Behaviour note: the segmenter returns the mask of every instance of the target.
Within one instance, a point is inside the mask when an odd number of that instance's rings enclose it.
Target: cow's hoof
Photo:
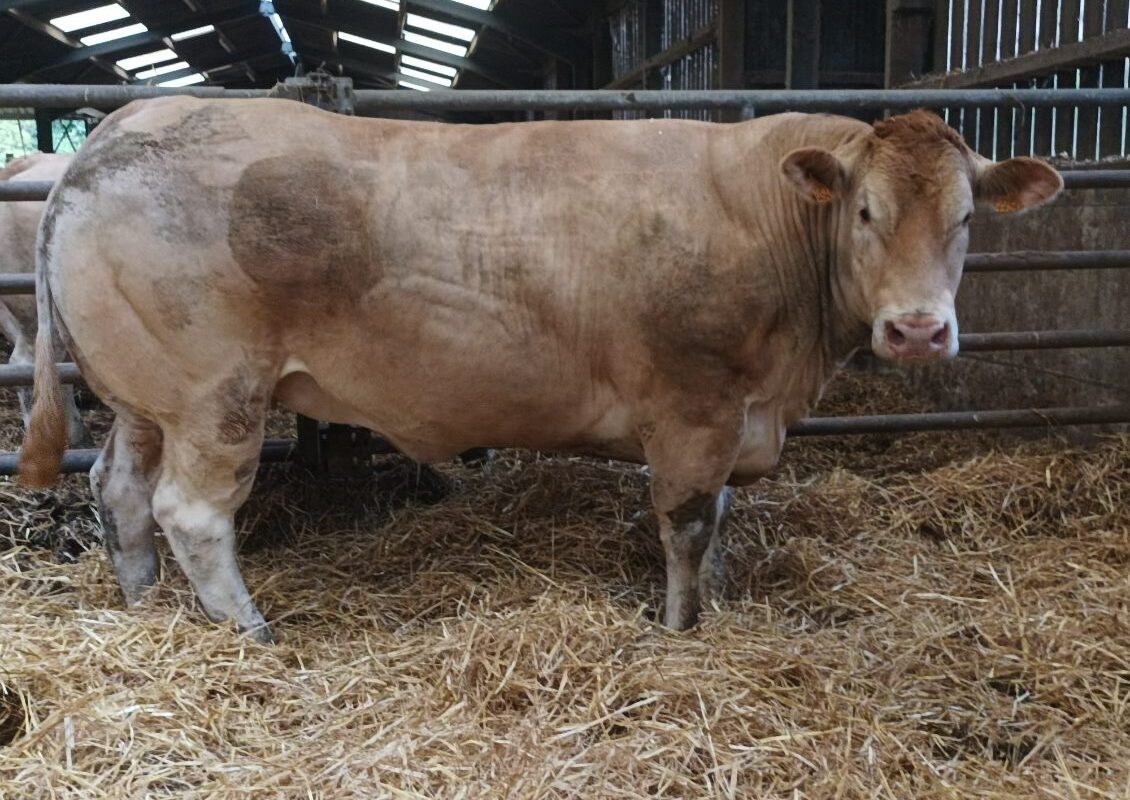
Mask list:
[[[410,475],[408,486],[412,500],[418,503],[429,504],[441,502],[449,496],[453,488],[451,481],[432,467],[425,465],[419,465],[414,475]]]
[[[474,448],[459,454],[459,461],[465,465],[475,465],[487,463],[494,460],[495,456],[495,450],[488,448]]]
[[[236,625],[239,634],[247,636],[259,643],[267,645],[274,644],[276,640],[269,626],[264,621],[263,623],[246,627],[242,625]]]

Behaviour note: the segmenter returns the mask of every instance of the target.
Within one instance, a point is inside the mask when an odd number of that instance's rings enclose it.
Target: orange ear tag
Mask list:
[[[1024,207],[1017,199],[1010,197],[997,200],[993,204],[994,209],[1000,213],[1012,213],[1020,210]]]
[[[812,199],[817,203],[823,204],[831,202],[834,198],[834,194],[828,187],[821,184],[813,187],[811,191]]]

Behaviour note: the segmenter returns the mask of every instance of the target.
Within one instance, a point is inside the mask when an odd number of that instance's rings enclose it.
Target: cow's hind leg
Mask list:
[[[68,432],[68,442],[71,447],[80,448],[94,447],[93,440],[83,420],[77,405],[74,387],[66,384],[63,388],[63,400]]]
[[[179,565],[191,583],[202,608],[213,621],[233,620],[240,632],[247,632],[260,641],[271,642],[271,633],[246,588],[237,564],[234,514],[250,492],[259,458],[266,407],[233,410],[212,429],[195,419],[192,428],[180,430],[166,426],[162,469],[153,498],[154,514],[169,543]]]
[[[96,501],[106,546],[127,606],[136,604],[146,589],[155,583],[157,574],[157,559],[154,544],[154,536],[157,526],[153,516],[152,495],[161,454],[161,432],[157,426],[126,413],[119,413],[105,445],[90,473],[92,491]]]
[[[26,337],[17,328],[14,333],[9,332],[8,326],[3,326],[3,330],[13,343],[8,363],[13,366],[34,366],[34,342]],[[16,389],[21,415],[26,430],[30,416],[32,401],[32,386],[21,386]],[[4,315],[0,312],[0,322]]]

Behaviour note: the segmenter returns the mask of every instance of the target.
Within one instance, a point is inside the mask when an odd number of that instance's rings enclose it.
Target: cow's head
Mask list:
[[[1007,214],[1032,208],[1052,199],[1063,187],[1059,173],[1041,161],[1023,157],[995,163],[972,152],[954,130],[929,112],[917,111],[878,122],[869,134],[832,151],[818,148],[796,149],[785,157],[780,166],[789,182],[809,203],[836,203],[836,236],[842,294],[852,316],[871,325],[871,347],[878,356],[895,361],[926,361],[952,357],[958,349],[954,302],[968,244],[968,232],[975,201]]]

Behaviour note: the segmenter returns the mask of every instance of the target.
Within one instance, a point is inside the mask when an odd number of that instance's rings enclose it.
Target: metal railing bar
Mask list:
[[[1109,251],[1068,251],[1058,252],[1024,251],[1001,253],[975,253],[967,256],[964,269],[968,273],[1039,271],[1059,271],[1101,269],[1121,269],[1130,268],[1130,250],[1113,250]],[[35,294],[34,276],[31,272],[0,274],[0,295]]]
[[[29,387],[33,385],[34,371],[34,365],[0,365],[0,387]],[[77,383],[82,381],[77,365],[70,362],[63,362],[56,365],[59,371],[60,379],[63,383]]]
[[[910,110],[916,108],[978,107],[999,106],[1023,108],[1058,106],[1105,107],[1130,105],[1130,89],[1120,88],[1087,89],[997,89],[703,90],[438,90],[427,92],[410,92],[399,90],[354,90],[354,108],[359,115],[394,110],[467,111],[517,111],[558,110],[603,111],[630,110],[643,111],[754,108],[760,113],[779,111],[838,111],[868,109]],[[213,87],[165,87],[44,84],[0,84],[0,108],[116,108],[136,99],[175,95],[217,98],[260,98],[270,96],[272,90],[236,90]]]
[[[1036,428],[1075,425],[1100,425],[1130,423],[1130,403],[1091,407],[1069,407],[958,412],[944,412],[844,417],[819,417],[802,420],[789,427],[787,435],[796,437],[811,436],[884,434],[977,429]],[[65,473],[89,471],[99,453],[98,449],[67,450],[60,470]],[[288,461],[295,457],[296,443],[292,440],[267,440],[261,452],[261,461],[267,463]],[[18,452],[0,452],[0,476],[15,475],[18,463]]]
[[[1130,187],[1130,170],[1120,169],[1079,169],[1075,170],[1059,170],[1064,180],[1065,189],[1102,189]]]
[[[1069,330],[1065,331],[1029,331],[959,334],[959,350],[970,352],[986,352],[1012,350],[1026,350],[1118,347],[1130,346],[1130,330]],[[34,376],[34,365],[0,365],[0,387],[32,386]],[[77,366],[70,362],[57,363],[62,383],[76,383],[82,380]]]
[[[89,472],[101,450],[95,448],[89,449],[69,450],[65,452],[61,466],[61,472],[66,473]],[[265,441],[260,456],[261,463],[273,463],[289,461],[295,457],[296,441],[288,439],[270,439]],[[0,476],[11,476],[17,473],[18,452],[2,452],[0,456]]]
[[[46,200],[48,193],[53,185],[52,181],[24,181],[9,180],[0,182],[0,201],[17,202]]]
[[[1130,423],[1130,403],[1089,407],[1071,407],[907,414],[843,417],[819,417],[802,420],[789,427],[788,432],[791,436],[850,435],[956,430]]]
[[[1014,271],[1036,271],[1102,269],[1119,269],[1130,268],[1130,250],[1110,250],[1106,251],[1023,251],[980,253],[974,253],[967,255],[964,268],[967,273]]]
[[[34,273],[16,273],[0,274],[0,295],[10,295],[31,294],[35,294],[35,280]]]
[[[1066,189],[1072,190],[1089,189],[1124,188],[1130,187],[1130,169],[1115,170],[1061,170]],[[0,202],[46,201],[53,183],[48,181],[2,181],[0,185]]]
[[[1054,330],[1052,331],[1027,331],[960,334],[959,339],[960,350],[968,352],[980,352],[1079,348],[1120,347],[1130,346],[1130,330]]]

